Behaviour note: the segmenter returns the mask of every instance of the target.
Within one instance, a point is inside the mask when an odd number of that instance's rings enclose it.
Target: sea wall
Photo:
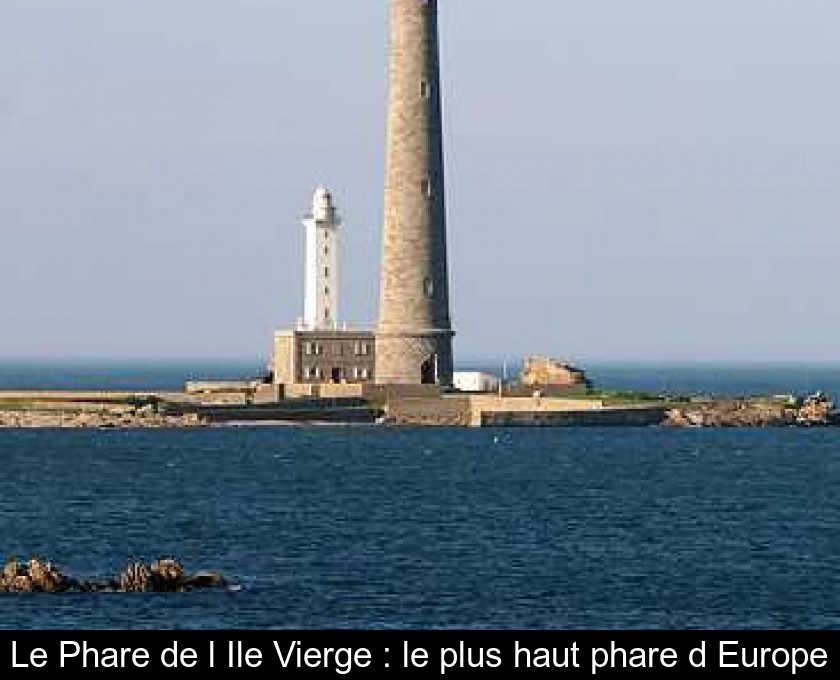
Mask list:
[[[385,407],[385,422],[391,425],[414,426],[458,427],[468,427],[471,423],[470,397],[410,397],[401,396],[389,398]]]
[[[489,411],[480,413],[480,427],[649,427],[661,424],[665,420],[666,408],[607,408],[600,410],[534,411]]]
[[[355,398],[343,399],[302,399],[288,400],[278,403],[239,405],[230,405],[208,404],[202,405],[169,403],[162,406],[163,413],[175,417],[184,417],[193,416],[206,423],[210,424],[275,422],[304,423],[339,423],[354,424],[375,423],[381,414],[381,410],[371,405],[367,400]]]
[[[386,405],[385,423],[396,425],[452,427],[561,427],[588,426],[624,426],[628,427],[658,425],[664,421],[667,408],[661,407],[605,407],[601,400],[519,397],[500,397],[495,395],[449,396],[440,397],[404,397],[390,399]]]

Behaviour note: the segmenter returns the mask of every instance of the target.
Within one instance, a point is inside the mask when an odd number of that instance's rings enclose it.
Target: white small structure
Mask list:
[[[454,374],[454,386],[458,391],[478,393],[497,392],[500,386],[500,378],[491,374],[475,371],[456,371]]]
[[[303,220],[306,231],[305,286],[305,300],[303,326],[306,331],[338,330],[339,297],[338,282],[338,228],[342,223],[330,192],[325,187],[319,187],[314,194],[311,211]]]

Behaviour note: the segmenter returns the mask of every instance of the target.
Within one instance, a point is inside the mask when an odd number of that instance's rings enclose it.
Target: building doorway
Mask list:
[[[435,354],[424,361],[421,366],[421,384],[426,385],[433,385],[437,384],[437,358]]]

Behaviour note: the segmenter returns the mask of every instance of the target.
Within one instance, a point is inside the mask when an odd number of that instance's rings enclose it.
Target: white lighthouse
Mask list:
[[[315,192],[312,203],[311,213],[302,220],[306,231],[305,286],[304,329],[309,330],[337,330],[339,317],[338,262],[338,231],[341,221],[330,192],[325,187],[319,187]]]

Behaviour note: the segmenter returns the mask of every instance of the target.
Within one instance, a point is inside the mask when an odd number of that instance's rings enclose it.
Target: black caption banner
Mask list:
[[[645,632],[447,631],[206,631],[10,631],[2,634],[0,669],[14,673],[127,669],[165,671],[234,670],[239,673],[321,677],[439,677],[443,678],[491,676],[514,672],[517,676],[557,673],[576,676],[611,677],[668,672],[714,677],[721,673],[783,674],[798,677],[829,674],[835,667],[833,658],[840,649],[840,632],[699,632],[649,631]]]

